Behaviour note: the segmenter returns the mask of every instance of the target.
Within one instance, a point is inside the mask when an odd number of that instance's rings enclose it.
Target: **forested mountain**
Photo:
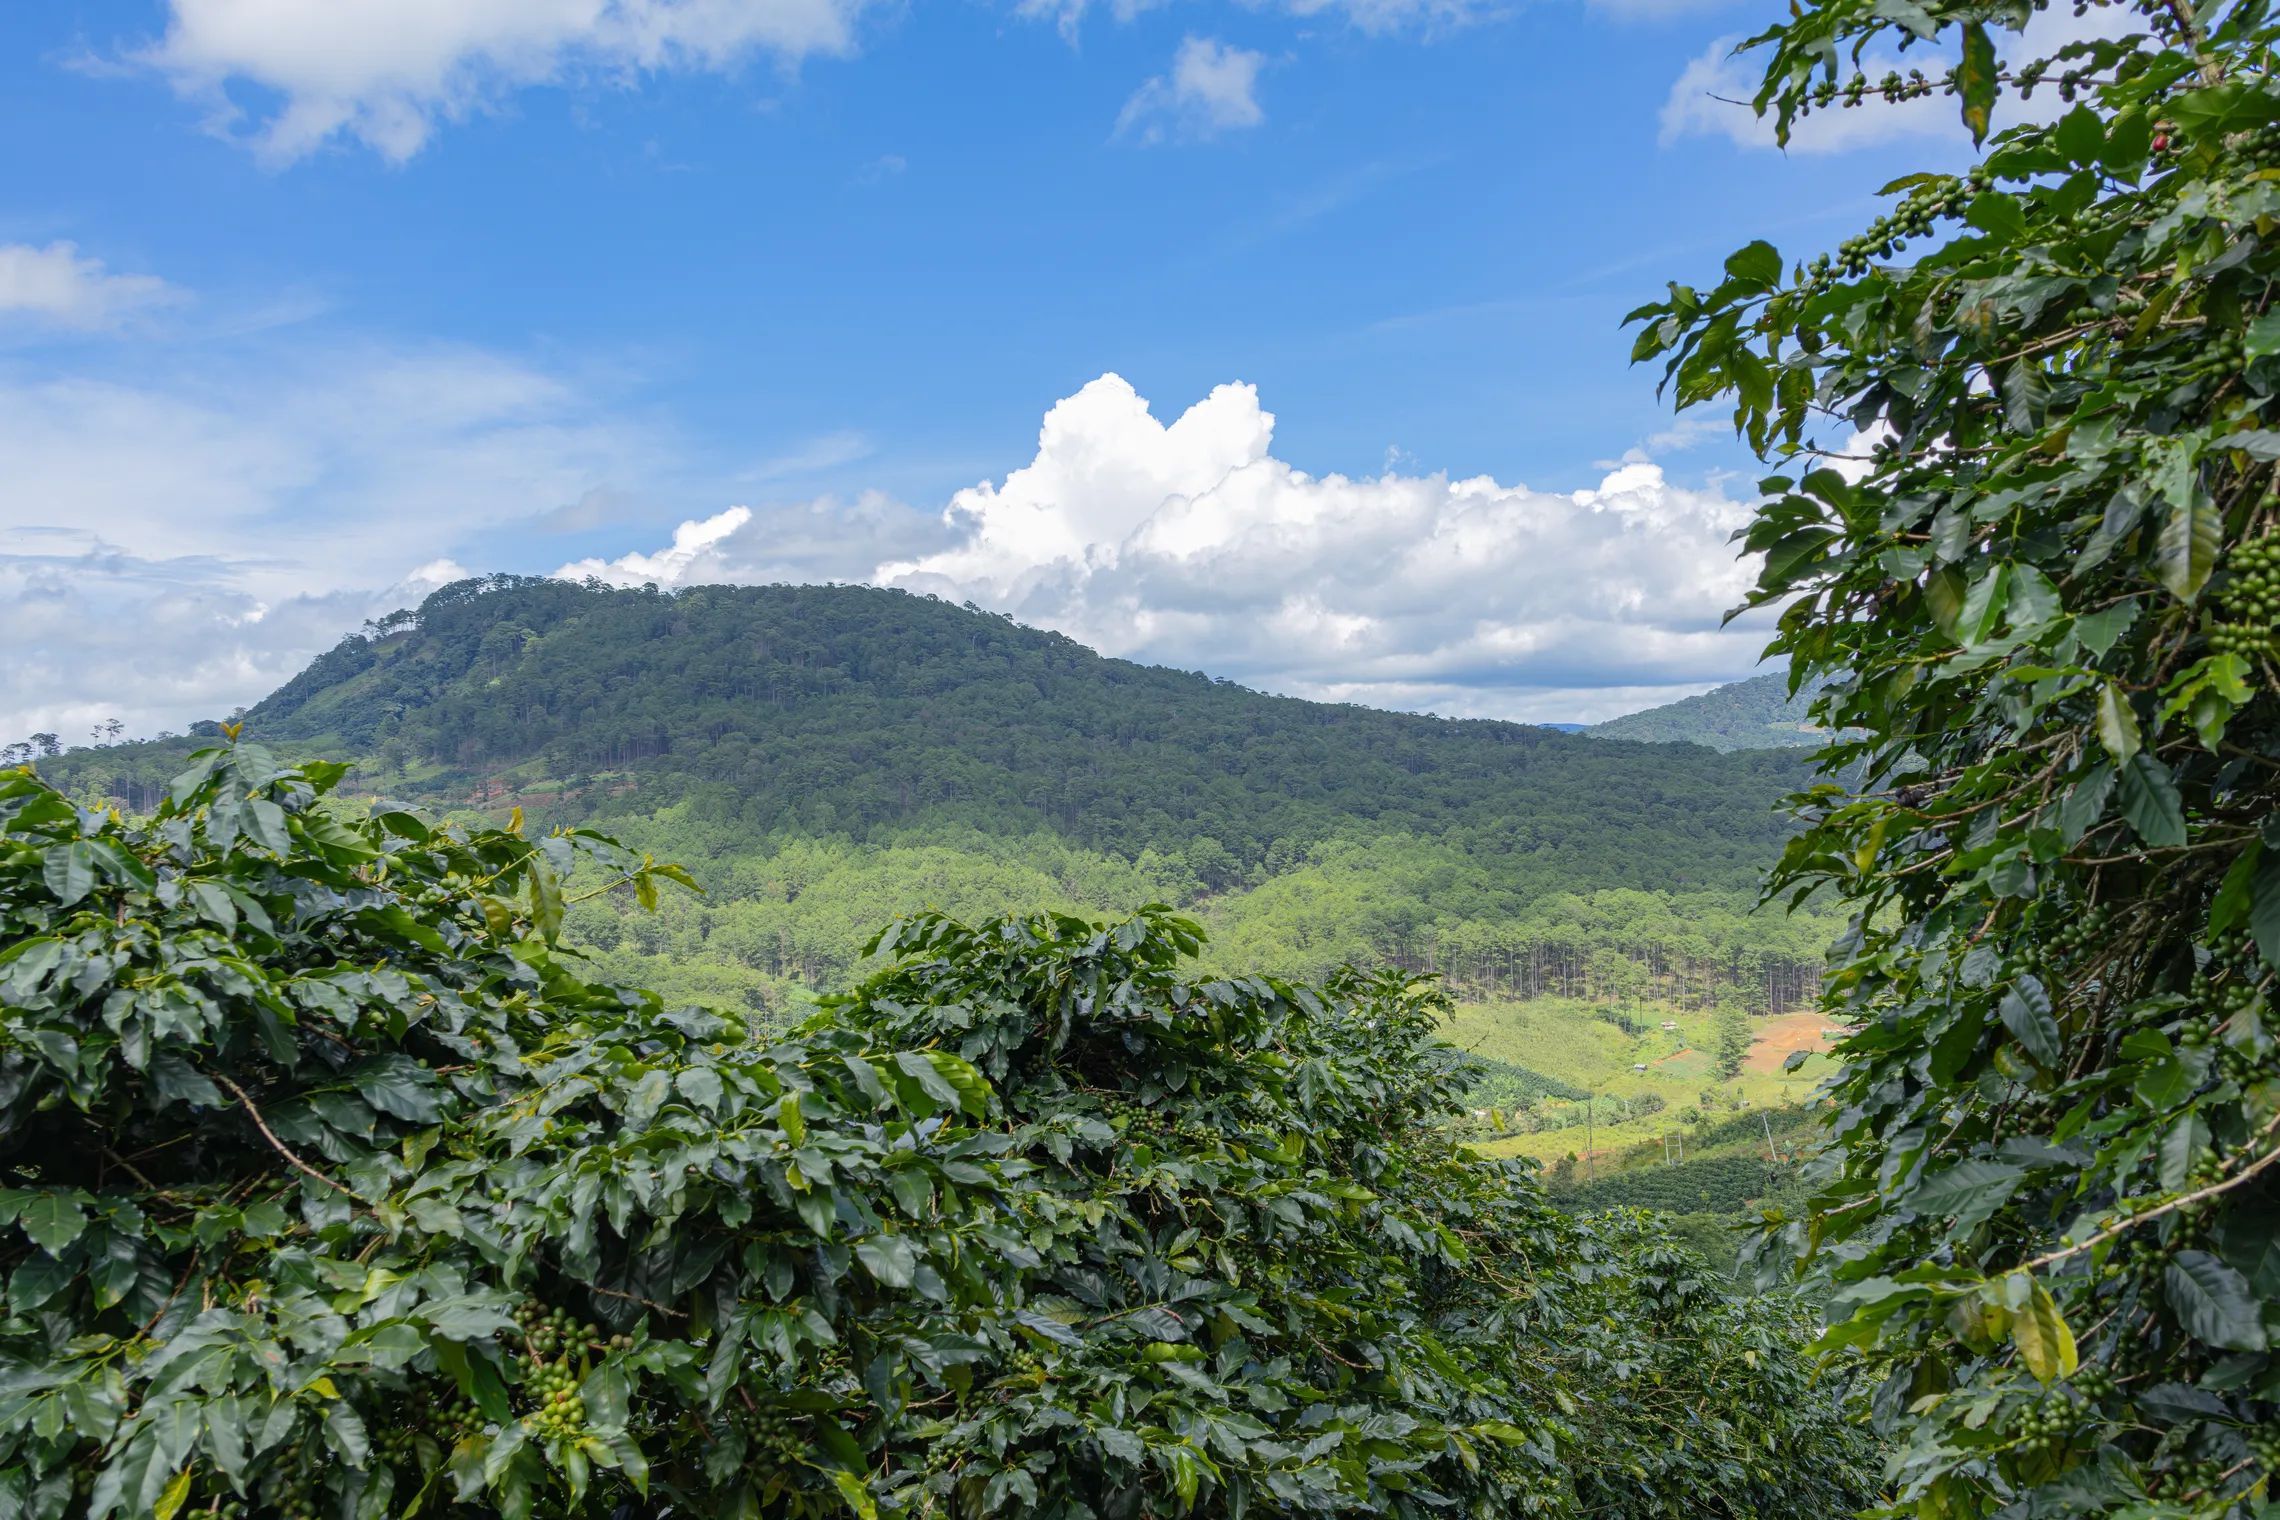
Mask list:
[[[695,872],[707,895],[634,916],[597,902],[573,911],[570,930],[644,985],[736,1006],[780,1008],[801,990],[848,985],[868,935],[894,914],[929,905],[972,917],[1039,908],[1122,914],[1154,900],[1185,905],[1212,925],[1216,965],[1316,976],[1349,959],[1442,972],[1474,996],[1700,1001],[1721,984],[1770,1009],[1798,998],[1836,925],[1746,910],[1785,833],[1773,803],[1811,780],[1806,755],[1611,741],[1520,724],[1448,720],[1269,696],[1202,675],[1104,658],[1063,637],[928,598],[864,587],[704,587],[671,595],[499,577],[443,588],[422,605],[348,638],[247,714],[246,733],[285,751],[355,761],[351,789],[501,816],[513,805],[540,821],[593,821]],[[79,795],[149,811],[190,744],[179,742],[78,749],[40,762],[41,774]]]
[[[1661,743],[1684,742],[1701,744],[1723,752],[1784,747],[1817,747],[1827,743],[1827,735],[1812,726],[1808,710],[1814,693],[1806,691],[1790,699],[1785,674],[1770,674],[1718,687],[1706,693],[1590,726],[1583,731],[1596,737]]]
[[[250,712],[249,733],[381,757],[433,795],[470,796],[489,784],[541,795],[565,812],[631,815],[688,800],[714,829],[758,839],[779,831],[866,837],[948,819],[1005,832],[1044,828],[1071,842],[1130,855],[1214,838],[1244,867],[1266,866],[1277,844],[1306,843],[1363,825],[1437,836],[1456,832],[1549,887],[1744,885],[1753,880],[1783,834],[1770,803],[1805,779],[1804,766],[1781,755],[1718,757],[1643,746],[1609,746],[1520,724],[1449,720],[1270,696],[1198,674],[1104,658],[1064,637],[921,596],[856,586],[701,587],[671,595],[503,577],[445,587],[394,626],[351,637]]]

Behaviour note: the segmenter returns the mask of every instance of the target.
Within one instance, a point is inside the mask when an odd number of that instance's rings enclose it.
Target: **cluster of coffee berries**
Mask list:
[[[2280,157],[2280,123],[2267,123],[2224,135],[2221,146],[2228,153],[2255,163],[2268,163]]]
[[[2234,374],[2245,368],[2247,360],[2243,335],[2238,331],[2222,328],[2205,327],[2198,336],[2189,338],[2192,357],[2183,367],[2184,375],[2201,378],[2215,378]]]
[[[597,1341],[602,1337],[599,1326],[581,1323],[565,1309],[548,1307],[533,1300],[526,1300],[517,1309],[515,1315],[533,1352],[540,1357],[548,1358]]]
[[[454,1394],[440,1405],[431,1419],[431,1428],[446,1447],[455,1447],[483,1432],[486,1422],[479,1410],[462,1395]]]
[[[2062,966],[2101,949],[2106,942],[2106,932],[2112,921],[2111,908],[2102,905],[2086,908],[2071,908],[2054,923],[2037,922],[2044,932],[2036,943],[2030,959],[2051,966]]]
[[[247,1511],[245,1502],[226,1492],[218,1495],[203,1508],[191,1513],[212,1518],[210,1520],[241,1520]]]
[[[792,1418],[779,1406],[763,1406],[750,1418],[749,1427],[754,1455],[764,1464],[780,1469],[796,1466],[808,1456],[809,1444]]]
[[[2280,1473],[2280,1425],[2266,1423],[2250,1430],[2245,1440],[2255,1461],[2268,1474]]]
[[[2049,1402],[2023,1409],[2014,1424],[2014,1449],[2025,1455],[2036,1455],[2058,1451],[2067,1445],[2075,1423],[2069,1408],[2061,1403]]]
[[[376,1435],[372,1442],[374,1451],[384,1464],[392,1466],[404,1466],[412,1464],[417,1455],[417,1447],[420,1436],[419,1430],[409,1423],[398,1423]]]
[[[534,1433],[543,1439],[569,1438],[583,1429],[585,1413],[582,1399],[578,1392],[578,1375],[566,1356],[559,1361],[548,1362],[533,1358],[524,1388],[536,1405],[525,1418]]]
[[[1876,219],[1866,231],[1841,243],[1835,260],[1822,254],[1808,268],[1809,278],[1824,279],[1834,272],[1853,278],[1865,273],[1871,261],[1889,258],[1910,240],[1929,234],[1941,219],[1962,216],[1973,196],[1993,181],[1983,165],[1973,169],[1968,180],[1946,175],[1916,188],[1887,215]]]
[[[2070,1384],[2085,1400],[2096,1403],[2114,1395],[2120,1390],[2117,1381],[2106,1368],[2094,1365],[2083,1365],[2069,1379]]]
[[[306,1464],[290,1464],[275,1469],[263,1487],[267,1507],[281,1520],[319,1520],[322,1496],[316,1472]]]
[[[2151,1498],[2175,1501],[2189,1495],[2209,1492],[2222,1479],[2227,1465],[2218,1461],[2179,1457],[2167,1470],[2155,1473],[2149,1486]]]
[[[1890,70],[1879,80],[1871,82],[1863,72],[1857,72],[1843,84],[1825,78],[1814,87],[1808,98],[1814,106],[1824,108],[1841,101],[1845,107],[1858,107],[1872,94],[1891,104],[1929,95],[1944,85],[1946,81],[1935,82],[1927,78],[1920,69],[1911,69],[1905,77],[1896,70]]]
[[[2280,621],[2280,535],[2267,535],[2238,544],[2228,558],[2229,576],[2221,596],[2232,621],[2211,626],[2207,632],[2210,647],[2217,653],[2249,656],[2273,654],[2273,626]]]

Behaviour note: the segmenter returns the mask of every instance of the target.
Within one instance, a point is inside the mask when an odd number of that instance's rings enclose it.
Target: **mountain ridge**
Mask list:
[[[1747,749],[1818,748],[1830,742],[1828,733],[1812,725],[1809,709],[1819,687],[1808,687],[1793,698],[1788,695],[1786,675],[1776,673],[1727,684],[1689,698],[1584,727],[1580,731],[1595,738],[1655,743],[1695,743],[1727,753]]]
[[[1528,724],[1403,714],[1268,695],[1199,674],[1111,659],[1062,636],[926,597],[862,586],[697,587],[671,594],[495,576],[455,584],[341,642],[245,714],[246,732],[267,741],[362,759],[367,786],[446,803],[505,794],[558,819],[644,816],[677,804],[746,844],[779,834],[879,837],[941,821],[1015,832],[1039,830],[1127,856],[1211,840],[1243,866],[1264,870],[1275,850],[1360,830],[1465,839],[1467,849],[1533,862],[1528,877],[1558,887],[1749,886],[1789,831],[1772,804],[1808,779],[1802,762],[1780,752],[1734,755],[1557,733]]]

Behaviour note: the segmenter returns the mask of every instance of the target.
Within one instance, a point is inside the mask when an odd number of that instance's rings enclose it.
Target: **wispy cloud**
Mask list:
[[[1360,31],[1378,35],[1403,31],[1441,34],[1514,10],[1513,0],[1283,0],[1279,8],[1263,0],[1258,9],[1278,8],[1300,18],[1340,17]],[[1073,43],[1080,33],[1084,19],[1099,5],[1119,23],[1129,23],[1141,14],[1169,4],[1170,0],[1047,0],[1017,0],[1016,13],[1029,19],[1050,21]]]
[[[84,332],[116,331],[133,317],[185,300],[185,292],[155,276],[109,273],[101,260],[81,256],[73,242],[58,241],[41,248],[19,243],[0,245],[0,314]]]
[[[0,371],[0,649],[0,724],[66,732],[94,703],[146,733],[254,701],[377,608],[373,601],[479,535],[522,534],[566,500],[600,508],[613,482],[647,483],[672,474],[667,445],[611,416],[610,400],[519,362],[476,349],[304,343],[223,350],[134,348],[114,379],[84,373],[31,378]]]
[[[815,438],[785,453],[765,460],[738,474],[738,480],[755,483],[774,481],[831,469],[863,459],[875,452],[871,442],[863,433],[852,430],[841,430]]]
[[[1263,54],[1229,46],[1217,40],[1190,35],[1180,44],[1168,74],[1149,78],[1128,100],[1117,121],[1116,135],[1134,137],[1145,144],[1170,140],[1205,140],[1229,131],[1257,127],[1266,117],[1257,97],[1258,76],[1266,60]]]

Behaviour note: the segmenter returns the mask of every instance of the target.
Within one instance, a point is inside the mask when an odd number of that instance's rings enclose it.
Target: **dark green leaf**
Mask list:
[[[2001,998],[1998,1012],[2004,1024],[2038,1062],[2046,1068],[2057,1068],[2063,1053],[2063,1039],[2052,1014],[2048,996],[2033,977],[2023,977]]]
[[[1919,1214],[1939,1218],[1955,1216],[1955,1233],[1966,1234],[2009,1200],[2025,1176],[2024,1167],[1984,1160],[1965,1160],[1930,1175],[1907,1197],[1907,1205]]]
[[[2189,842],[2181,798],[2168,772],[2151,754],[2141,751],[2119,770],[2119,790],[2122,813],[2146,844],[2156,848],[2178,848]]]
[[[2206,1344],[2230,1350],[2261,1351],[2267,1347],[2261,1307],[2242,1275],[2204,1251],[2190,1249],[2179,1252],[2170,1262],[2163,1278],[2169,1304],[2189,1334]]]
[[[373,1106],[396,1117],[418,1123],[431,1123],[442,1116],[434,1091],[434,1078],[417,1061],[400,1053],[387,1053],[366,1059],[349,1076],[359,1092]]]
[[[18,1212],[18,1223],[27,1237],[51,1256],[57,1256],[81,1234],[87,1222],[81,1205],[67,1196],[45,1192],[34,1195]]]

